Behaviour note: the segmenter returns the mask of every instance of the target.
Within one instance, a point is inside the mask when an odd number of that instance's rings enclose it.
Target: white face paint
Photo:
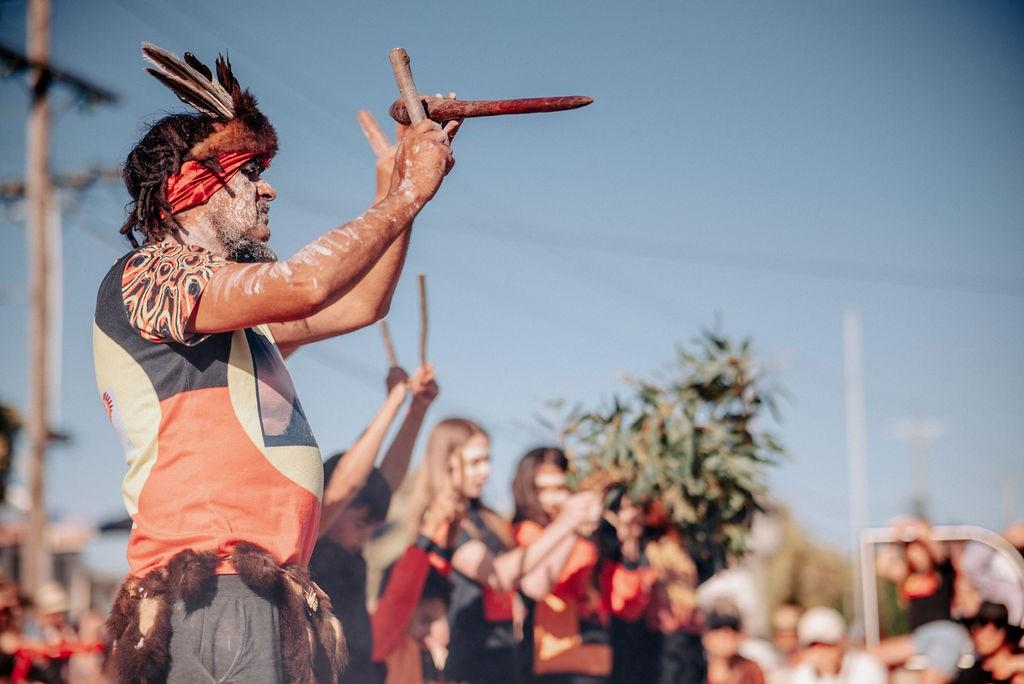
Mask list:
[[[490,472],[490,461],[489,440],[483,435],[477,434],[469,438],[461,450],[461,455],[463,470],[462,494],[468,498],[473,499],[479,499]]]
[[[217,191],[204,206],[206,220],[210,221],[222,248],[222,254],[229,260],[239,262],[269,262],[277,260],[277,256],[267,244],[270,236],[269,223],[269,203],[276,194],[268,183],[259,178],[258,162],[251,161],[235,174],[226,186]]]
[[[570,494],[567,486],[564,472],[556,466],[551,464],[543,464],[538,467],[534,476],[534,485],[538,502],[546,515],[551,518],[556,517]]]

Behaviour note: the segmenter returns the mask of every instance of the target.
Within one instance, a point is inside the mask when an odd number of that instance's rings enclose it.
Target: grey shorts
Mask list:
[[[948,677],[957,673],[957,664],[962,655],[973,652],[973,645],[967,630],[959,623],[947,620],[940,620],[927,623],[917,628],[911,635],[916,654],[924,656],[928,659],[928,668],[945,673]]]
[[[216,683],[279,684],[286,680],[281,656],[278,611],[276,606],[247,587],[236,574],[216,576],[216,592],[209,606],[188,612],[181,601],[174,603],[171,617],[172,635],[170,647],[171,662],[167,682],[175,684]]]

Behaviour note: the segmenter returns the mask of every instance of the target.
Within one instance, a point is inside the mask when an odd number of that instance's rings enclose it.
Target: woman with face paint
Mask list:
[[[417,525],[428,504],[452,487],[465,504],[452,546],[452,595],[449,613],[450,631],[449,654],[445,667],[445,679],[456,682],[518,683],[521,670],[518,664],[518,633],[524,611],[517,591],[537,601],[548,594],[573,548],[580,529],[592,528],[601,518],[601,501],[593,492],[567,496],[551,523],[528,546],[516,546],[509,522],[483,504],[480,497],[490,472],[490,442],[487,434],[478,424],[463,418],[448,418],[437,425],[431,434],[414,495],[412,513]]]
[[[620,499],[594,537],[608,542],[600,545],[589,539],[573,539],[568,558],[549,594],[532,602],[523,648],[527,681],[563,684],[596,684],[607,682],[612,672],[613,656],[610,635],[610,617],[637,620],[646,608],[651,582],[644,580],[650,574],[639,570],[640,515],[629,515],[634,508]],[[514,523],[516,542],[522,546],[532,544],[560,514],[571,495],[566,480],[569,459],[558,448],[537,448],[527,453],[519,463],[513,485],[516,508]]]

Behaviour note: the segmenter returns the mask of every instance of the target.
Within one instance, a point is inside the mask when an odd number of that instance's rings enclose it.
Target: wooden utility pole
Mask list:
[[[46,243],[48,212],[51,190],[49,176],[49,134],[50,114],[47,94],[51,77],[43,66],[49,62],[50,34],[50,0],[29,0],[27,19],[27,56],[35,64],[28,70],[31,99],[27,131],[27,154],[26,187],[28,230],[28,256],[30,268],[30,321],[28,346],[30,355],[29,408],[27,419],[28,467],[30,506],[28,525],[21,550],[21,583],[23,587],[31,596],[41,583],[49,578],[51,571],[46,541],[45,472],[45,453],[49,437],[48,404],[47,341],[48,265]]]
[[[50,118],[48,92],[51,85],[58,82],[70,87],[87,103],[114,102],[118,96],[76,75],[53,67],[49,62],[51,9],[50,0],[29,0],[27,15],[27,47],[25,55],[6,45],[0,45],[0,62],[9,74],[26,72],[30,95],[30,102],[26,140],[26,169],[24,192],[27,208],[28,255],[30,290],[30,317],[28,347],[30,356],[29,399],[25,425],[28,444],[27,476],[30,501],[29,519],[21,549],[20,582],[30,596],[51,574],[50,558],[46,541],[45,462],[46,449],[52,433],[48,415],[48,392],[49,374],[47,354],[49,348],[48,309],[50,278],[47,243],[53,188],[49,172],[49,140]],[[5,187],[5,194],[16,194],[19,188]]]

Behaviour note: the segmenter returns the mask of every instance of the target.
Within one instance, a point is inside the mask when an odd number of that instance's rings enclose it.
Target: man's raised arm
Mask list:
[[[296,321],[272,325],[273,335],[283,355],[287,356],[300,346],[350,332],[382,319],[387,315],[407,254],[412,230],[406,230],[397,237],[370,270],[345,296],[312,316]],[[376,120],[370,112],[362,109],[358,115],[359,123],[376,157],[376,185],[374,207],[387,198],[395,166],[396,147],[381,130]],[[409,127],[397,124],[396,139],[400,143]],[[450,130],[450,139],[456,131]]]
[[[428,120],[412,128],[398,146],[390,186],[386,197],[354,220],[321,236],[287,260],[265,264],[230,264],[218,270],[211,278],[189,322],[188,331],[202,333],[224,332],[266,323],[285,323],[308,318],[337,302],[358,284],[399,237],[408,230],[413,218],[434,195],[453,164],[449,135],[455,130],[454,122],[444,129]],[[288,331],[276,326],[275,334]]]

